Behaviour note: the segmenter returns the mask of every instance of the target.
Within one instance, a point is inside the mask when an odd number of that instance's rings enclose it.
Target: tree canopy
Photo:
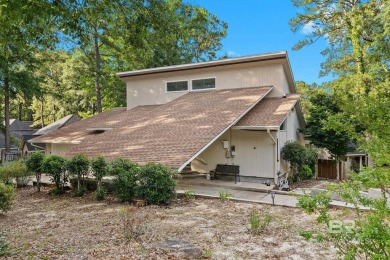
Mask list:
[[[4,100],[4,118],[6,122],[6,135],[9,141],[8,123],[10,116],[25,120],[34,120],[35,125],[46,125],[70,113],[76,113],[83,117],[88,117],[92,115],[117,106],[125,106],[125,85],[116,77],[115,72],[217,59],[217,52],[222,48],[221,41],[226,35],[227,24],[202,7],[178,0],[163,1],[157,0],[133,0],[129,1],[117,0],[64,0],[54,1],[44,0],[20,1],[0,0],[0,26],[2,30],[0,37],[0,95]]]

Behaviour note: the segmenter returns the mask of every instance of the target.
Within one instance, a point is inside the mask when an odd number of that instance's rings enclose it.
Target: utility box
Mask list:
[[[223,145],[224,150],[225,149],[229,149],[229,141],[222,141]]]

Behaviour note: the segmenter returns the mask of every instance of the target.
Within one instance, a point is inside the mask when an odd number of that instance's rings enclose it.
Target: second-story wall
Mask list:
[[[240,88],[264,86],[274,86],[273,91],[267,96],[281,96],[285,93],[290,93],[289,87],[283,65],[274,61],[260,62],[254,62],[247,64],[238,64],[221,66],[209,68],[193,69],[182,71],[161,73],[157,74],[130,77],[125,79],[127,87],[127,108],[129,109],[141,105],[164,104],[183,95],[191,90],[191,80],[206,78],[215,78],[216,85],[216,89],[223,89]],[[189,81],[189,91],[173,92],[167,92],[166,87],[166,82],[177,81],[184,81]]]

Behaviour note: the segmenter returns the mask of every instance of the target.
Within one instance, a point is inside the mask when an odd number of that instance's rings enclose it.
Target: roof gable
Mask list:
[[[289,95],[286,97],[281,97],[265,98],[258,104],[237,123],[235,127],[269,127],[278,128],[284,121],[288,114],[293,108],[299,100],[299,95],[295,94],[293,95]]]

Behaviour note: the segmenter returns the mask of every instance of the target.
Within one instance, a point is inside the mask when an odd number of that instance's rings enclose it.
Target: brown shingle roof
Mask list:
[[[179,168],[209,144],[215,138],[224,132],[246,113],[270,91],[273,87],[256,87],[254,88],[228,89],[188,93],[168,103],[142,113],[136,112],[136,108],[120,114],[120,120],[114,129],[84,140],[81,144],[73,146],[65,155],[71,156],[75,154],[82,153],[90,157],[102,155],[110,159],[121,157],[129,159],[142,164],[150,162],[162,163],[175,168]]]
[[[28,141],[35,143],[79,143],[87,137],[91,135],[91,132],[86,130],[87,127],[93,127],[98,125],[100,127],[110,127],[118,122],[121,114],[126,111],[126,108],[114,108],[104,112],[95,116],[74,123],[54,131],[35,138]]]
[[[277,97],[265,98],[259,103],[238,122],[235,126],[260,126],[265,127],[280,126],[283,122],[289,112],[294,107],[296,103],[299,99],[299,95],[293,94],[286,97],[287,98]]]

